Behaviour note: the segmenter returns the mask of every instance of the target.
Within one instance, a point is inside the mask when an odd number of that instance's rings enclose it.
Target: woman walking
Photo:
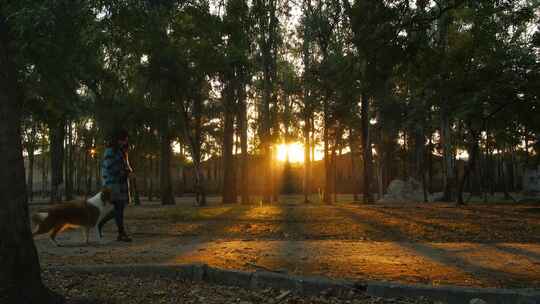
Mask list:
[[[107,147],[104,152],[104,157],[101,165],[102,179],[103,186],[111,189],[111,201],[114,207],[100,222],[98,225],[100,236],[103,226],[114,217],[118,230],[118,234],[117,241],[128,242],[132,241],[125,231],[124,222],[124,210],[130,199],[129,193],[129,176],[133,171],[129,164],[128,157],[128,132],[123,129],[119,129],[114,133],[109,142]]]

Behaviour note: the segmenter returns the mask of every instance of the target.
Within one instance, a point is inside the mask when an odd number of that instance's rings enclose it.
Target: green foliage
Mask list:
[[[448,106],[453,148],[464,148],[482,139],[471,135],[487,134],[490,149],[521,146],[524,139],[532,144],[540,132],[540,124],[535,115],[539,106],[540,69],[539,62],[540,32],[536,1],[368,1],[337,1],[303,0],[301,16],[293,16],[290,2],[273,0],[194,1],[21,1],[2,2],[2,12],[16,37],[18,80],[24,90],[24,129],[28,131],[37,126],[45,133],[45,126],[68,120],[78,124],[82,138],[93,145],[100,144],[109,131],[119,125],[128,128],[141,155],[156,154],[159,143],[157,132],[167,126],[173,140],[190,147],[190,155],[202,159],[220,154],[223,135],[223,112],[231,106],[238,114],[240,101],[246,94],[250,109],[250,128],[260,131],[251,138],[256,153],[264,151],[263,146],[273,142],[300,140],[302,122],[316,120],[313,137],[320,137],[320,118],[324,116],[336,135],[338,129],[360,130],[359,100],[362,94],[368,97],[370,116],[378,120],[372,127],[376,147],[385,147],[388,155],[396,154],[398,134],[417,135],[425,140],[440,132],[441,108]],[[223,102],[225,94],[232,96],[231,105]],[[415,148],[406,145],[406,154]]]

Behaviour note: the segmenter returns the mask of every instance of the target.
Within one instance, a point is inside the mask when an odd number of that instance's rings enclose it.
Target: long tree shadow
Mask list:
[[[243,218],[249,211],[257,207],[233,204],[235,205],[227,205],[230,209],[216,216],[203,219],[191,220],[178,220],[182,223],[191,223],[190,227],[182,232],[182,236],[189,236],[213,238],[218,237],[225,237],[229,228],[236,225],[241,225],[242,222],[250,222]]]
[[[378,230],[387,232],[395,236],[396,240],[401,241],[396,244],[408,250],[418,253],[418,254],[438,263],[457,269],[472,276],[477,278],[487,285],[500,287],[503,281],[508,283],[510,280],[512,285],[517,281],[518,285],[531,279],[530,274],[523,274],[511,273],[490,268],[475,264],[468,261],[461,257],[454,255],[450,252],[444,249],[434,247],[424,243],[416,242],[412,242],[413,238],[402,231],[401,229],[385,224],[375,217],[369,217],[357,211],[362,210],[342,207],[336,207],[343,215],[351,218],[356,221],[366,223]]]
[[[283,210],[284,218],[282,229],[286,235],[286,239],[293,240],[291,239],[302,240],[316,238],[320,235],[316,236],[317,232],[309,231],[309,228],[314,228],[307,225],[319,225],[332,224],[329,220],[320,217],[320,216],[316,211],[326,207],[320,205],[315,207],[311,206],[293,206],[283,205],[279,207]],[[319,216],[319,219],[315,217]]]
[[[234,269],[241,269],[255,267],[255,270],[287,268],[281,264],[284,260],[280,258],[281,246],[276,245],[288,236],[287,229],[286,208],[279,204],[260,206],[237,206],[215,218],[202,221],[194,221],[201,225],[190,230],[187,234],[199,236],[190,243],[180,246],[176,246],[176,254],[165,262],[169,263],[202,262],[213,266]],[[269,234],[276,236],[272,238],[260,238],[261,235],[268,236]],[[264,260],[259,266],[259,259]],[[272,232],[265,232],[268,228]]]
[[[533,259],[540,263],[540,254],[529,250],[513,246],[511,246],[507,244],[490,244],[486,246],[488,246],[497,250],[524,257],[529,259]]]
[[[156,249],[163,248],[170,248],[189,243],[193,241],[200,242],[220,238],[225,238],[232,237],[226,232],[232,227],[239,224],[240,219],[253,208],[252,206],[230,205],[226,205],[231,208],[216,216],[197,219],[179,219],[172,221],[162,221],[153,224],[164,225],[157,229],[144,223],[144,218],[140,219],[138,223],[140,224],[136,232],[132,233],[135,242],[129,246],[135,251],[145,250],[150,246]]]
[[[442,217],[437,214],[422,214],[430,220],[422,220],[406,214],[407,209],[401,208],[372,208],[369,210],[391,217],[403,219],[408,223],[413,223],[421,227],[423,231],[419,231],[425,239],[435,241],[441,241],[440,240],[460,242],[479,241],[483,243],[489,243],[507,241],[517,241],[527,243],[536,243],[538,236],[531,234],[523,233],[518,225],[511,225],[505,222],[497,221],[475,213],[466,215],[460,213],[461,209],[454,210],[447,215]],[[510,223],[518,223],[521,225],[528,225],[517,215],[508,214]],[[486,222],[491,224],[489,229],[485,229]],[[443,221],[442,225],[433,221]],[[434,209],[430,212],[436,212],[441,210]],[[509,234],[509,230],[514,231]]]
[[[278,204],[274,206],[280,210],[280,224],[278,228],[280,234],[278,238],[268,243],[268,251],[255,259],[248,269],[253,270],[261,270],[280,272],[287,272],[297,274],[301,274],[310,273],[321,265],[317,264],[315,268],[314,263],[309,254],[309,250],[315,249],[308,244],[313,240],[308,233],[306,223],[311,222],[316,222],[324,225],[328,220],[321,218],[312,218],[313,215],[317,213],[315,209],[321,208],[320,204],[317,207],[294,204]]]
[[[272,242],[268,252],[264,253],[262,259],[256,259],[251,266],[255,268],[260,267],[264,270],[283,272],[294,272],[297,265],[292,261],[297,260],[290,256],[291,252],[291,246],[298,246],[298,243],[293,241],[299,237],[299,222],[298,216],[295,211],[299,207],[292,206],[289,204],[278,204],[274,206],[278,208],[280,216],[280,224],[277,229],[278,231],[277,241]]]
[[[464,210],[471,211],[477,214],[487,214],[499,217],[508,217],[506,216],[518,217],[539,218],[540,207],[528,205],[518,205],[504,206],[476,205],[471,205],[463,207]]]
[[[413,223],[420,226],[424,235],[420,236],[415,234],[414,239],[418,239],[420,237],[426,238],[432,241],[439,241],[441,240],[436,238],[440,237],[439,233],[444,233],[445,240],[449,240],[459,242],[465,242],[471,239],[468,234],[472,232],[470,231],[461,232],[454,230],[450,227],[446,225],[436,223],[425,220],[420,220],[412,217],[408,215],[403,214],[403,212],[396,212],[392,210],[385,209],[379,208],[373,208],[370,210],[384,215],[390,217],[402,220],[408,223]],[[480,229],[480,226],[469,221],[465,221],[468,227]],[[433,236],[425,235],[426,231],[429,232],[438,232]],[[413,239],[410,235],[409,239]]]

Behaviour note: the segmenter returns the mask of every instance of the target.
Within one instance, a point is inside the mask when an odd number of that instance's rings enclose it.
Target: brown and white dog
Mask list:
[[[33,232],[33,236],[49,233],[51,242],[55,245],[59,246],[55,239],[57,234],[69,228],[82,228],[83,234],[87,244],[89,243],[89,232],[90,228],[95,228],[96,235],[98,242],[101,242],[101,236],[98,230],[98,223],[108,212],[113,207],[110,203],[111,193],[110,189],[105,188],[99,193],[85,201],[72,201],[55,205],[42,212],[39,212],[32,215],[32,219],[36,226]]]

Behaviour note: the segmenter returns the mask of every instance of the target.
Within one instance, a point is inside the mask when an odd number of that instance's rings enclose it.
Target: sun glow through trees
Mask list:
[[[289,161],[293,163],[303,163],[304,161],[304,147],[302,144],[298,143],[290,143],[288,144],[281,144],[277,146],[277,159],[280,161],[286,161],[286,160],[288,156]]]

